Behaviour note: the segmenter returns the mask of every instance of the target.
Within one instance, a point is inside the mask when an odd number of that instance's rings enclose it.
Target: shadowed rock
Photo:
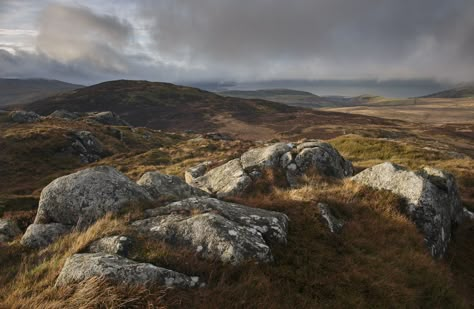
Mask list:
[[[387,162],[367,169],[352,178],[356,182],[378,189],[388,190],[404,198],[407,204],[406,213],[424,235],[426,244],[434,257],[442,257],[446,251],[447,247],[452,235],[452,230],[454,226],[462,220],[463,214],[459,193],[454,176],[448,173],[432,168],[425,168],[421,171],[417,172],[409,171],[397,165]]]
[[[186,183],[190,183],[196,179],[197,178],[204,175],[207,172],[209,165],[213,163],[210,161],[206,161],[195,166],[188,168],[185,172],[185,179]]]
[[[187,198],[195,196],[205,196],[209,194],[197,188],[191,186],[186,183],[180,178],[176,176],[167,175],[156,172],[147,172],[136,182],[149,193],[153,199],[173,201]]]
[[[322,219],[328,227],[331,233],[339,233],[342,229],[344,225],[344,221],[339,219],[335,217],[328,205],[323,203],[318,203],[317,208],[318,206],[319,213]]]
[[[14,122],[21,123],[32,123],[37,122],[41,120],[41,116],[35,113],[36,112],[26,111],[14,111],[9,114],[10,119]]]
[[[71,147],[74,152],[79,154],[83,163],[91,163],[99,160],[106,155],[102,144],[91,132],[87,131],[80,131],[72,133],[72,142]]]
[[[58,223],[51,223],[47,224],[33,224],[28,227],[26,231],[21,240],[21,243],[25,246],[31,248],[38,248],[45,247],[52,243],[56,240],[61,236],[70,231],[71,227]]]
[[[9,220],[3,219],[0,218],[0,243],[3,242],[7,242],[11,241],[17,236],[21,234],[21,231],[15,222]]]
[[[73,283],[77,283],[94,277],[98,277],[106,279],[116,283],[138,285],[158,285],[182,287],[184,288],[197,286],[199,281],[198,277],[190,277],[180,273],[146,263],[139,263],[120,256],[102,253],[84,253],[82,254],[76,254],[67,259],[56,282],[56,286],[65,286]]]
[[[203,257],[211,259],[217,258],[222,261],[237,264],[247,260],[254,260],[266,262],[273,259],[270,247],[271,243],[286,243],[288,223],[288,217],[281,213],[248,207],[238,204],[230,203],[206,197],[188,199],[170,204],[166,206],[147,211],[146,215],[150,218],[137,221],[132,224],[137,229],[156,238],[167,241],[171,244],[190,247]]]
[[[122,126],[130,126],[130,124],[126,122],[126,121],[122,119],[116,114],[110,111],[106,111],[102,112],[94,113],[89,113],[88,118],[99,123],[107,125]]]

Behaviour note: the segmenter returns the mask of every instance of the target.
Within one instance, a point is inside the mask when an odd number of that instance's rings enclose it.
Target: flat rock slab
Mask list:
[[[387,162],[372,167],[363,171],[351,179],[357,182],[378,189],[382,189],[390,191],[400,196],[406,201],[407,205],[406,213],[424,235],[426,244],[434,257],[442,257],[446,250],[452,235],[452,228],[463,219],[463,211],[458,190],[454,176],[443,171],[431,168],[426,168],[417,172],[410,171],[400,166]]]
[[[146,211],[147,219],[136,221],[132,225],[140,231],[172,244],[180,245],[189,247],[203,257],[210,259],[216,259],[234,264],[238,264],[248,260],[267,262],[273,259],[270,246],[274,243],[286,243],[288,224],[288,217],[281,213],[248,207],[234,203],[230,203],[206,197],[188,199],[170,204],[166,206]]]
[[[81,254],[76,254],[67,259],[56,282],[56,286],[65,286],[73,283],[77,283],[94,277],[98,277],[106,279],[116,283],[124,284],[155,285],[155,284],[185,288],[198,286],[199,282],[199,277],[192,277],[147,263],[139,263],[129,259],[116,255],[101,253],[83,253]]]

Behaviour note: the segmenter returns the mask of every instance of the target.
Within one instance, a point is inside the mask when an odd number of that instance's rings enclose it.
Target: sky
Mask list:
[[[0,77],[30,78],[35,77],[55,79],[84,84],[89,84],[112,79],[144,79],[156,81],[208,83],[234,82],[245,83],[285,80],[315,81],[320,80],[353,81],[432,81],[436,83],[458,83],[474,81],[474,0],[205,0],[0,0]]]

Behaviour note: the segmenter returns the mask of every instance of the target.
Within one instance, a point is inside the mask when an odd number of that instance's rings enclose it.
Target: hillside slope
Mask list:
[[[249,99],[260,99],[282,103],[294,106],[312,108],[329,107],[338,106],[337,102],[332,101],[329,99],[321,97],[309,92],[289,89],[264,89],[260,90],[251,91],[237,90],[232,90],[219,92],[218,94],[225,96]]]
[[[0,78],[0,107],[8,105],[16,105],[28,103],[60,93],[80,88],[84,86],[77,85],[55,80],[39,79],[6,79]]]
[[[422,97],[425,98],[470,98],[474,97],[474,84],[466,84],[454,88],[443,91],[428,95]]]
[[[354,128],[360,129],[380,125],[388,126],[397,125],[392,121],[386,121],[378,118],[330,112],[324,112],[294,107],[279,103],[256,99],[246,99],[225,97],[195,88],[181,86],[165,83],[120,80],[103,83],[54,96],[25,105],[23,108],[47,115],[56,110],[63,109],[75,112],[86,112],[110,110],[116,113],[133,125],[172,131],[184,131],[191,130],[203,133],[216,130],[223,131],[237,137],[254,140],[275,138],[282,135],[291,137],[297,135],[307,134],[313,136],[317,130],[319,137],[334,137]]]

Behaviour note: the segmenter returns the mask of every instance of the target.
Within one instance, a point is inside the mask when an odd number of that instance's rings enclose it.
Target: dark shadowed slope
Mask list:
[[[470,98],[474,97],[474,84],[470,83],[472,84],[467,84],[463,85],[450,89],[432,94],[423,97],[430,98]]]
[[[82,85],[77,85],[55,80],[39,79],[6,79],[0,78],[0,106],[23,104],[32,102],[49,96],[83,87]]]

